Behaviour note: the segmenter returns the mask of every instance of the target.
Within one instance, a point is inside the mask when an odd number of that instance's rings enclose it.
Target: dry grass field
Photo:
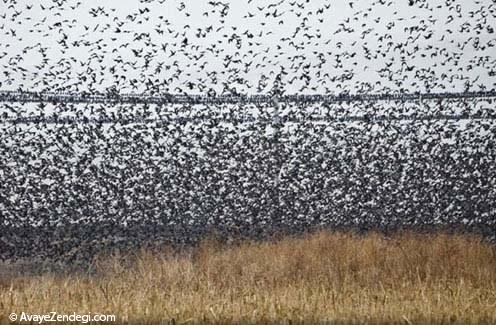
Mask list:
[[[174,253],[165,249],[160,252],[137,252],[128,255],[100,258],[89,273],[51,274],[36,276],[4,276],[0,284],[0,315],[5,323],[10,312],[46,313],[53,310],[59,313],[100,313],[117,315],[118,323],[135,324],[201,324],[313,324],[317,323],[342,324],[496,324],[496,248],[474,236],[441,234],[429,235],[405,233],[386,238],[378,234],[361,236],[349,233],[321,232],[304,237],[280,239],[276,241],[236,243],[228,246],[213,240],[207,240],[198,248],[189,252]]]

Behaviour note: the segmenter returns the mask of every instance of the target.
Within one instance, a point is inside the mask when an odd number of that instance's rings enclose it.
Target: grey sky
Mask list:
[[[230,6],[222,13],[223,6],[214,1],[188,1],[170,0],[149,2],[108,0],[62,1],[42,1],[16,1],[16,5],[0,2],[0,43],[1,89],[8,90],[20,87],[27,90],[71,91],[104,90],[113,86],[123,92],[146,92],[148,84],[158,91],[204,93],[211,89],[220,93],[227,87],[235,87],[238,92],[253,93],[270,91],[276,75],[283,71],[282,83],[287,93],[321,93],[369,91],[376,92],[404,89],[411,91],[462,91],[466,82],[470,82],[472,90],[496,88],[496,35],[493,30],[496,13],[495,1],[418,1],[411,7],[407,1],[369,1],[282,0],[221,1]],[[46,63],[39,51],[45,47]]]

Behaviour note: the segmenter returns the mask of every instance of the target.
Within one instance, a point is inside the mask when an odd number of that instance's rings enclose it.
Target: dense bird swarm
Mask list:
[[[429,100],[417,102],[394,100],[388,102],[358,101],[343,103],[277,102],[282,95],[470,92],[495,91],[496,83],[495,1],[308,1],[178,1],[174,0],[129,2],[65,1],[1,1],[0,6],[0,90],[113,95],[128,93],[217,96],[262,94],[275,99],[271,103],[151,104],[1,103],[0,110],[0,258],[34,257],[81,261],[107,248],[122,248],[165,243],[188,244],[213,231],[223,236],[263,237],[279,232],[300,232],[317,227],[355,227],[362,230],[411,228],[422,229],[443,226],[480,230],[493,237],[496,230],[496,193],[495,106],[491,98]]]

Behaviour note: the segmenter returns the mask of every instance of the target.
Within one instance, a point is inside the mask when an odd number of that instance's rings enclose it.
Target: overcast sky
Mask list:
[[[411,6],[408,1],[377,0],[345,1],[306,0],[196,1],[165,0],[161,3],[157,1],[85,0],[81,1],[21,1],[0,2],[0,90],[15,89],[61,91],[104,91],[112,87],[122,92],[147,92],[151,89],[172,92],[205,93],[210,90],[220,93],[230,89],[245,93],[264,93],[273,89],[276,76],[280,75],[283,90],[289,93],[331,93],[345,91],[357,92],[410,91],[463,91],[469,85],[471,90],[496,89],[496,38],[495,34],[496,8],[494,1],[416,1]]]

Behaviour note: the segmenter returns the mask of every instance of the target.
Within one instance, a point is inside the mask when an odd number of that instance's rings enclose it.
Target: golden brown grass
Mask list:
[[[0,315],[6,316],[11,312],[45,313],[49,311],[116,314],[122,323],[158,324],[168,322],[178,324],[183,322],[220,324],[241,323],[264,324],[268,323],[309,324],[322,322],[335,323],[459,324],[474,323],[496,323],[496,248],[474,236],[441,234],[427,235],[404,233],[385,238],[378,234],[362,236],[345,233],[320,232],[303,238],[287,238],[272,242],[248,242],[227,246],[212,240],[206,241],[196,250],[183,254],[139,252],[125,258],[117,256],[99,260],[95,265],[97,272],[90,275],[74,274],[13,277],[0,283]]]

